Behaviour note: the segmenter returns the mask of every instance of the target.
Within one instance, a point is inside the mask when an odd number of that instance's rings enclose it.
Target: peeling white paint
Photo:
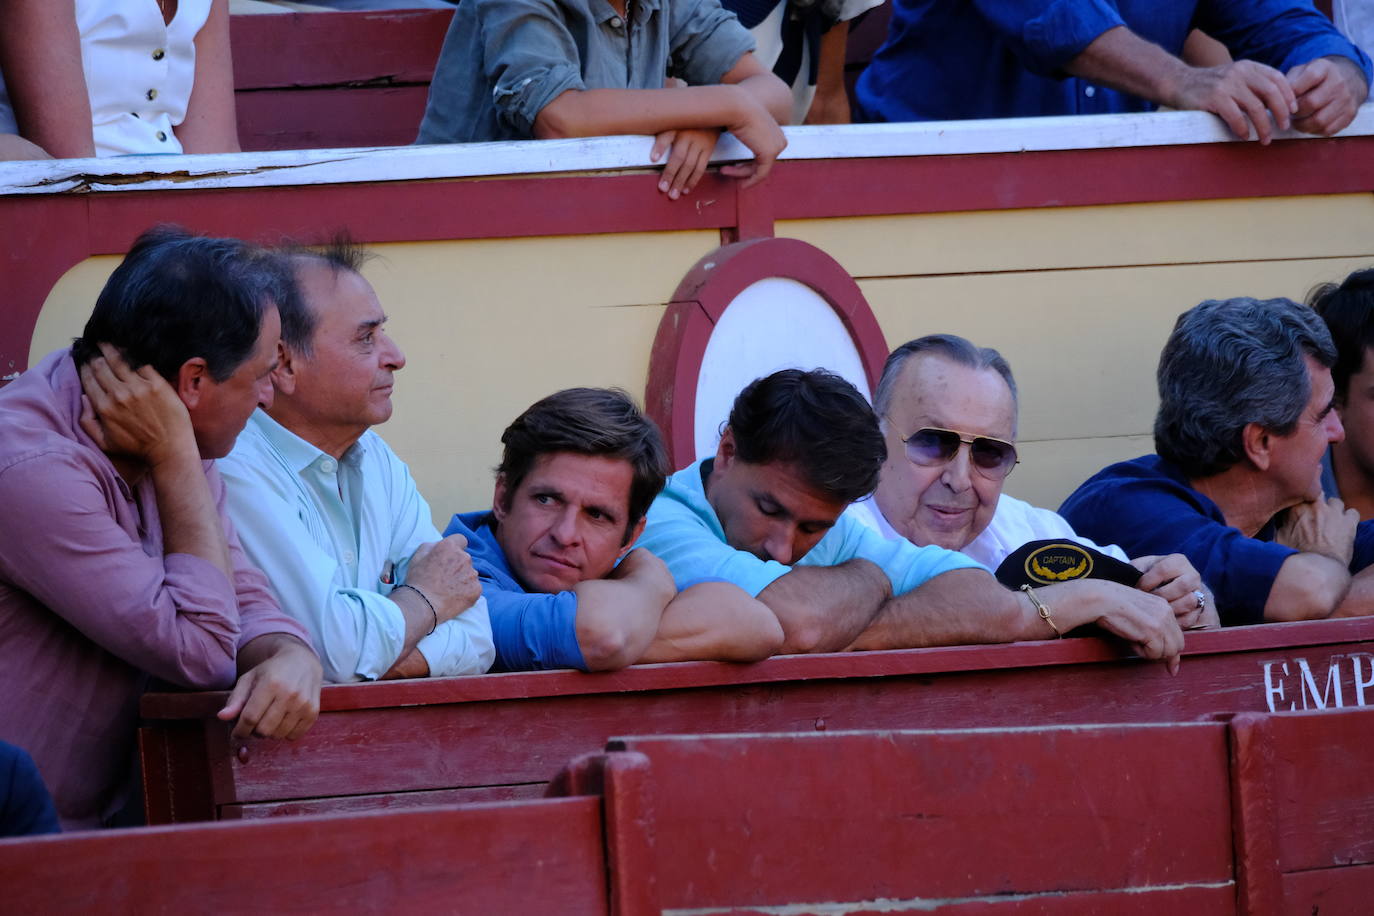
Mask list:
[[[662,166],[649,160],[652,138],[641,135],[599,138],[328,150],[301,150],[213,155],[141,156],[0,163],[0,195],[280,186],[653,169]],[[924,156],[1237,142],[1218,118],[1204,112],[1155,112],[1151,113],[920,123],[785,127],[789,143],[781,158],[791,160]],[[727,133],[716,147],[713,163],[751,159],[750,151]],[[1374,135],[1374,103],[1367,103],[1341,136]],[[1290,130],[1276,134],[1278,139],[1322,140]]]
[[[958,898],[920,898],[902,899],[882,898],[867,901],[806,903],[777,906],[727,906],[696,909],[663,909],[663,916],[717,916],[735,911],[763,914],[770,916],[847,916],[858,913],[898,913],[934,911],[946,907],[976,903],[1013,903],[1058,898],[1069,898],[1082,894],[1104,895],[1111,894],[1129,895],[1230,888],[1235,886],[1233,880],[1224,882],[1145,886],[1115,889],[1097,889],[1070,891],[1057,891],[1022,894],[1004,894]]]

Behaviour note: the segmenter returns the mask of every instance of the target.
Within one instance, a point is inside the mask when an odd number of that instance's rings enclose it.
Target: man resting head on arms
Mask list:
[[[319,252],[300,250],[286,256],[292,282],[283,307],[281,359],[271,376],[277,398],[263,410],[254,413],[230,455],[221,462],[231,513],[249,557],[264,570],[285,611],[304,624],[321,656],[328,681],[338,682],[391,677],[443,676],[482,673],[491,665],[493,650],[486,609],[462,537],[441,538],[406,466],[370,427],[391,418],[394,375],[405,366],[405,356],[384,329],[387,318],[370,284],[359,272],[366,258],[360,248],[338,241]]]
[[[417,142],[422,144],[636,134],[655,134],[652,159],[669,154],[658,189],[673,199],[691,191],[703,175],[721,130],[728,130],[755,154],[755,162],[723,167],[722,173],[744,179],[746,187],[764,179],[787,142],[778,125],[788,120],[792,97],[787,86],[753,56],[754,41],[733,14],[721,10],[718,0],[464,0],[454,14],[436,68]]]
[[[1374,560],[1374,525],[1363,523],[1337,499],[1323,499],[1320,486],[1321,460],[1329,444],[1343,439],[1330,369],[1336,352],[1321,319],[1311,309],[1286,299],[1206,301],[1180,316],[1164,348],[1157,371],[1160,405],[1153,429],[1157,453],[1107,467],[1081,486],[1060,509],[1078,532],[1100,540],[1115,540],[1129,552],[1149,554],[1179,551],[1189,558],[1212,588],[1223,625],[1363,614],[1374,611],[1374,573],[1365,568]]]
[[[1009,555],[1026,543],[1046,539],[1074,541],[1124,561],[1129,557],[1115,544],[1104,547],[1078,535],[1065,520],[1050,510],[1035,507],[1002,492],[1007,476],[1018,462],[1016,448],[1018,394],[1010,366],[996,349],[979,348],[957,335],[929,335],[898,347],[888,358],[874,400],[886,439],[887,458],[874,496],[856,503],[849,511],[887,537],[903,537],[919,546],[934,544],[962,552],[995,571]],[[1197,572],[1183,555],[1173,555],[1137,557],[1132,564],[1144,574],[1134,588],[1103,579],[1083,579],[1046,586],[1039,595],[1060,612],[1073,603],[1099,615],[1101,624],[1112,631],[1115,617],[1156,617],[1166,601],[1183,628],[1216,623],[1216,616]]]
[[[887,451],[875,414],[852,384],[829,372],[788,369],[754,381],[737,396],[716,454],[675,474],[650,510],[641,544],[661,556],[679,583],[711,575],[737,584],[775,612],[785,635],[784,652],[820,652],[1046,639],[1093,619],[1076,607],[1054,612],[1052,622],[1043,619],[1028,595],[1010,592],[970,558],[938,546],[917,547],[904,539],[887,540],[843,511],[851,502],[873,491]],[[1156,613],[1125,622],[1119,632],[1148,657],[1176,660],[1183,641],[1172,615],[1161,601]]]
[[[161,228],[142,235],[102,290],[89,321],[72,348],[48,355],[0,393],[0,513],[16,530],[0,540],[0,717],[0,737],[32,753],[66,827],[96,827],[120,811],[130,790],[138,698],[151,677],[197,689],[234,689],[219,717],[236,720],[234,736],[298,737],[315,721],[321,668],[303,629],[280,611],[261,573],[249,565],[225,513],[223,487],[212,460],[227,453],[253,408],[273,401],[270,374],[278,359],[280,267],[270,255],[236,240],[200,238]]]
[[[750,662],[775,653],[783,634],[771,612],[732,584],[716,581],[684,582],[679,593],[661,560],[645,549],[631,549],[645,525],[645,511],[664,485],[667,454],[659,431],[622,391],[579,388],[561,391],[532,405],[506,429],[491,510],[455,515],[446,533],[467,537],[490,610],[497,654],[495,671],[569,667],[592,671],[617,669],[633,663],[709,659]]]

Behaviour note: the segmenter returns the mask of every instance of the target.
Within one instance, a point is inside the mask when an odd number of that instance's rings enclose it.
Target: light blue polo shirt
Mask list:
[[[792,568],[786,564],[760,558],[728,545],[721,525],[706,496],[702,479],[702,460],[674,474],[648,511],[645,531],[635,546],[647,548],[666,563],[679,589],[704,579],[719,579],[733,583],[754,597]],[[945,572],[963,568],[985,569],[968,556],[936,546],[917,547],[904,539],[889,540],[844,513],[835,525],[796,565],[834,566],[856,558],[868,559],[888,574],[894,595],[902,594]]]

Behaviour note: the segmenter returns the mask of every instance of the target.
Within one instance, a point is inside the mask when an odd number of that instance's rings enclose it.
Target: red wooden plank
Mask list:
[[[347,89],[290,89],[237,92],[235,102],[240,145],[246,151],[402,146],[415,142],[427,101],[428,87],[420,86],[371,87]]]
[[[1374,710],[1359,709],[1270,716],[1244,714],[1234,719],[1238,763],[1252,767],[1245,776],[1267,783],[1270,809],[1274,819],[1275,851],[1280,869],[1285,872],[1374,864],[1374,790],[1368,763],[1374,756]],[[1374,683],[1374,659],[1365,659],[1365,669]]]
[[[660,896],[666,908],[785,905],[794,902],[967,897],[1229,883],[1232,876],[1226,725],[1222,723],[920,732],[634,738],[614,740],[607,747],[647,756],[653,784],[653,822]]]
[[[1159,674],[1160,669],[1142,662],[1115,644],[1100,639],[1084,638],[992,645],[777,657],[749,665],[708,662],[641,665],[615,672],[592,674],[564,671],[497,674],[429,680],[405,680],[324,687],[321,699],[322,712],[528,698],[819,680],[829,680],[1045,667],[1121,660]],[[1367,652],[1374,637],[1374,617],[1270,625],[1186,634],[1183,669],[1186,674],[1193,659],[1238,653],[1267,651],[1276,660],[1271,675],[1283,692],[1275,703],[1303,702],[1307,694],[1299,690],[1302,672],[1294,660],[1285,672],[1282,662],[1304,656],[1295,650],[1310,646],[1346,647],[1343,652]],[[221,708],[227,693],[152,693],[142,697],[141,714],[150,719],[206,718]],[[1342,698],[1351,705],[1374,704],[1374,690],[1357,694],[1347,665],[1347,688]],[[1263,709],[1262,703],[1230,708]],[[1368,665],[1361,661],[1361,673],[1368,675]],[[1324,676],[1309,660],[1309,670]]]
[[[208,744],[206,753],[217,773],[215,802],[221,804],[538,782],[550,779],[569,758],[597,749],[612,735],[779,732],[948,727],[996,727],[1093,722],[1184,721],[1239,709],[1266,709],[1265,665],[1301,657],[1320,672],[1333,662],[1348,667],[1347,646],[1293,650],[1304,654],[1236,653],[1185,660],[1181,675],[1172,679],[1161,666],[1130,662],[846,679],[830,679],[542,697],[486,702],[441,703],[325,712],[308,735],[294,743],[251,740],[246,761]]]
[[[1283,913],[1293,916],[1312,916],[1316,914],[1357,914],[1370,912],[1374,895],[1374,865],[1359,866],[1299,872],[1282,875]]]
[[[1374,188],[1374,137],[1352,137],[1320,141],[1278,141],[1265,148],[1255,143],[1213,143],[1196,145],[963,155],[781,162],[768,181],[774,219],[788,219],[1148,202],[1190,199],[1202,200],[1354,192]]]
[[[396,810],[443,805],[512,801],[544,797],[546,785],[541,783],[515,785],[334,797],[253,804],[228,804],[218,807],[218,818],[224,820],[249,820],[285,816],[349,813],[368,811]],[[178,819],[164,819],[157,823],[167,823]],[[179,818],[183,821],[199,818]]]
[[[0,841],[0,879],[6,912],[79,913],[203,912],[256,914],[264,912],[445,912],[546,914],[555,900],[558,913],[606,914],[607,908],[599,799],[571,798],[397,812],[96,832]]]
[[[452,13],[448,11],[414,10],[406,11],[334,12],[231,16],[231,41],[236,88],[240,90],[300,86],[320,86],[374,82],[429,83]]]

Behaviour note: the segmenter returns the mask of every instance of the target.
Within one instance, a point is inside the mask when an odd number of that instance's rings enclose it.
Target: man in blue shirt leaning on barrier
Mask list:
[[[853,385],[830,372],[789,369],[754,381],[737,396],[715,457],[699,461],[674,474],[649,511],[647,527],[639,542],[662,558],[679,584],[711,576],[734,582],[776,614],[786,639],[782,651],[795,653],[1003,642],[1052,638],[1090,620],[1050,609],[1032,593],[1013,592],[999,584],[983,567],[962,554],[935,546],[918,547],[904,539],[888,540],[843,512],[847,505],[875,489],[887,449],[875,414]],[[1147,657],[1164,659],[1176,670],[1183,637],[1169,614],[1119,633]]]
[[[1330,136],[1348,125],[1368,93],[1371,61],[1305,0],[896,0],[888,37],[857,84],[856,120],[896,122],[1148,111],[1158,106],[1213,112],[1239,137],[1269,142],[1274,127]],[[1193,28],[1201,29],[1227,46],[1236,61],[1218,67],[1193,67],[1179,57]]]
[[[534,404],[506,428],[491,510],[456,514],[445,533],[465,536],[490,611],[498,671],[548,669],[613,670],[637,662],[700,660],[753,661],[774,654],[783,635],[771,611],[734,585],[719,581],[680,582],[680,593],[661,561],[647,550],[632,548],[645,523],[644,512],[663,486],[668,464],[660,432],[622,391],[578,387],[561,391]]]

